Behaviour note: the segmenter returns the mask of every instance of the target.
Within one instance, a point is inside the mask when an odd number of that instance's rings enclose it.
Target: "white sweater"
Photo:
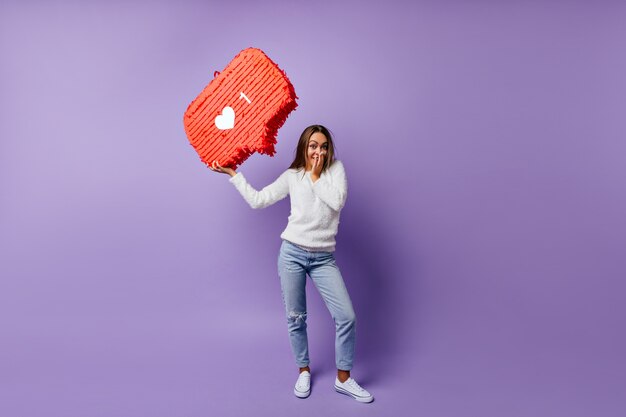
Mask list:
[[[324,172],[316,182],[312,181],[310,171],[288,169],[284,172],[272,183],[259,191],[255,190],[246,180],[243,174],[239,172],[229,180],[237,189],[252,208],[264,208],[290,195],[291,209],[287,226],[280,237],[306,249],[312,251],[335,252],[335,237],[337,233],[341,208],[344,207],[347,196],[347,181],[344,167],[341,161],[335,160],[331,166]]]

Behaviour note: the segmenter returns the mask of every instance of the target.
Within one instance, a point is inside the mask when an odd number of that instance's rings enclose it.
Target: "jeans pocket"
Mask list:
[[[302,271],[303,267],[298,261],[296,257],[287,250],[282,249],[280,253],[278,259],[278,266],[279,272],[283,271],[294,272],[298,272]]]
[[[284,269],[285,270],[291,272],[299,272],[303,271],[304,267],[300,264],[297,262],[293,260],[286,260],[288,261],[283,261],[281,264]]]

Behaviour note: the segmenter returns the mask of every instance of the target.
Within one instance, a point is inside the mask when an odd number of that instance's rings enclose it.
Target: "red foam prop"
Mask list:
[[[297,107],[295,90],[284,72],[262,51],[256,48],[248,48],[241,51],[202,91],[189,105],[183,117],[185,131],[190,143],[194,147],[203,163],[210,164],[214,161],[218,161],[220,165],[235,169],[255,152],[272,156],[275,154],[276,137],[278,130],[284,123],[290,112]]]

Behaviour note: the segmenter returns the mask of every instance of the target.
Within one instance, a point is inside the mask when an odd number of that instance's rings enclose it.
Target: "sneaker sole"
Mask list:
[[[296,397],[301,398],[307,398],[310,394],[311,391],[309,390],[306,392],[301,392],[295,389],[294,388],[294,393]]]
[[[373,396],[367,397],[361,397],[357,396],[342,388],[335,385],[334,387],[335,387],[336,392],[346,395],[354,399],[359,402],[365,403],[369,403],[373,401],[374,397]]]

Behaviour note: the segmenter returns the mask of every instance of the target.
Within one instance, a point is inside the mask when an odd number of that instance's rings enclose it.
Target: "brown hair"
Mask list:
[[[335,152],[334,145],[331,133],[327,128],[321,125],[311,125],[304,129],[301,135],[295,152],[295,156],[294,160],[288,169],[296,169],[298,170],[306,168],[306,158],[309,141],[312,135],[317,132],[324,134],[328,142],[328,148],[321,173],[323,172],[333,164],[334,160],[334,156]]]

